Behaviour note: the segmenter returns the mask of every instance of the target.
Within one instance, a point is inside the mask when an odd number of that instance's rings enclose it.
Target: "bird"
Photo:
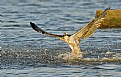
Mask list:
[[[81,57],[82,59],[83,55],[80,49],[80,40],[86,38],[90,37],[95,31],[96,29],[100,27],[100,26],[104,20],[104,18],[106,15],[108,11],[108,9],[109,11],[111,7],[109,7],[105,9],[98,17],[94,17],[91,21],[82,27],[82,28],[71,34],[64,33],[63,35],[60,35],[49,33],[40,28],[36,25],[34,24],[36,23],[30,22],[31,27],[36,31],[43,34],[44,35],[45,35],[57,38],[60,40],[64,41],[65,42],[70,46],[71,50],[72,50],[70,54],[73,55],[74,58],[78,58]]]

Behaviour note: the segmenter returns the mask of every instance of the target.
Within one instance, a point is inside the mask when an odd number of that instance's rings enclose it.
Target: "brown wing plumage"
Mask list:
[[[43,30],[34,24],[35,23],[30,22],[31,27],[36,31],[46,35],[49,36],[55,37],[61,40],[63,40],[64,35],[57,35],[49,33]]]
[[[104,19],[104,18],[108,11],[111,7],[109,7],[105,9],[103,13],[101,13],[98,17],[93,19],[93,20],[83,27],[78,31],[73,34],[72,37],[75,37],[75,39],[80,40],[82,38],[86,38],[90,36],[100,25],[101,23]]]
[[[106,8],[103,13],[98,16],[98,17],[93,19],[93,20],[83,27],[81,28],[83,29],[78,30],[78,31],[71,35],[66,34],[68,35],[67,36],[73,37],[78,40],[80,40],[82,38],[86,38],[90,36],[100,25],[103,20],[103,19],[107,13],[107,12],[111,7],[107,8]],[[64,41],[64,36],[66,35],[57,35],[49,33],[43,30],[34,24],[35,23],[30,22],[31,27],[36,31],[46,35],[49,36],[51,36],[59,39]]]

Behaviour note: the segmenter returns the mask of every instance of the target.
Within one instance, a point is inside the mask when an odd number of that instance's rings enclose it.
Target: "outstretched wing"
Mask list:
[[[104,18],[108,11],[111,7],[109,7],[105,9],[103,13],[101,13],[98,17],[93,19],[93,20],[83,27],[78,31],[74,33],[71,37],[73,37],[78,40],[80,40],[82,37],[82,39],[85,38],[89,37],[100,25],[101,23],[104,19]]]
[[[34,24],[35,23],[30,22],[31,27],[36,31],[46,35],[49,36],[51,36],[57,38],[61,40],[63,40],[64,35],[57,35],[46,32]]]

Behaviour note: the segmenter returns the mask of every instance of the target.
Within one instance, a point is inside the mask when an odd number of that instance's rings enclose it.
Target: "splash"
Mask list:
[[[121,63],[121,53],[118,53],[110,52],[109,51],[107,52],[104,54],[103,53],[103,57],[100,58],[99,56],[96,58],[87,58],[89,57],[85,58],[83,56],[83,58],[79,56],[78,58],[73,56],[71,53],[66,53],[58,55],[58,58],[60,58],[67,61],[68,62],[85,62],[89,63],[100,62],[106,62],[106,63],[110,62],[108,63],[113,62]],[[86,55],[86,54],[85,53],[85,55]]]
[[[77,56],[76,56],[69,52],[65,52],[67,53],[60,54],[59,53],[58,58],[60,58],[64,60],[70,60],[77,59],[81,59],[82,58],[82,54],[81,54]]]
[[[20,68],[29,67],[27,66],[32,67],[41,67],[54,66],[58,66],[69,65],[67,64],[71,65],[75,65],[88,64],[90,65],[91,64],[98,63],[96,64],[109,63],[121,63],[121,53],[119,52],[112,52],[106,51],[108,52],[103,52],[103,51],[99,53],[95,51],[83,51],[83,57],[75,57],[70,53],[68,49],[51,49],[46,48],[44,49],[40,49],[37,51],[38,50],[33,51],[32,49],[24,51],[20,50],[22,51],[13,50],[9,51],[3,51],[3,49],[0,53],[1,68]],[[96,53],[93,53],[94,52]]]

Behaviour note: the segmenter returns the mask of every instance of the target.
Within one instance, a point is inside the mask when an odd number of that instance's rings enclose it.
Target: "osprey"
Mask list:
[[[111,7],[109,7],[105,9],[99,16],[94,18],[94,19],[84,26],[79,30],[72,34],[69,34],[65,33],[62,35],[57,35],[49,33],[38,27],[34,24],[35,23],[30,22],[31,27],[36,31],[48,36],[51,36],[59,39],[67,43],[70,47],[72,51],[71,50],[71,55],[73,55],[73,57],[78,58],[78,57],[82,57],[82,54],[80,50],[80,40],[88,37],[99,27],[104,19],[104,18],[108,11]]]

